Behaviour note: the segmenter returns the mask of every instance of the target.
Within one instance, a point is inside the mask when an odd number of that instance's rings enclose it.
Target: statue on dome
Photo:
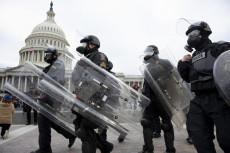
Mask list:
[[[50,7],[50,11],[53,11],[53,2],[51,0]]]

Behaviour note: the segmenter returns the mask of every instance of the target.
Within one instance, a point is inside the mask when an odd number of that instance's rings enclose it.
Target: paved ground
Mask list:
[[[0,137],[0,153],[28,153],[38,148],[38,131],[37,126],[31,125],[27,126],[23,125],[12,125],[10,130],[10,134],[8,140],[4,140]],[[114,144],[114,148],[113,153],[136,153],[142,149],[143,139],[142,132],[137,132],[129,136],[129,140],[125,140],[124,142],[120,143],[117,141],[117,137],[115,133],[108,131],[108,140]],[[68,146],[68,140],[67,140],[53,130],[52,133],[52,148],[54,153],[81,153],[81,143],[78,138],[75,143],[71,149],[68,149],[67,144]],[[193,145],[189,145],[185,140],[187,137],[187,133],[185,129],[184,129],[179,132],[175,130],[175,147],[178,153],[197,153]],[[165,150],[164,139],[162,136],[161,138],[153,139],[155,148],[155,153],[163,153]],[[219,147],[215,139],[215,142],[217,153],[223,153]],[[96,153],[101,153],[98,149]],[[123,125],[126,126],[128,125]],[[136,125],[139,126],[141,125]]]

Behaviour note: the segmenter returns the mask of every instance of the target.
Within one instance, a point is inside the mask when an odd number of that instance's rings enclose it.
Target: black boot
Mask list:
[[[152,151],[144,150],[146,151],[137,152],[140,153],[155,153]]]
[[[161,134],[160,133],[154,132],[153,134],[153,138],[157,138],[161,137]]]
[[[52,153],[52,150],[40,151],[40,149],[38,149],[29,153]]]
[[[125,138],[125,136],[121,135],[119,135],[118,140],[119,142],[123,142]]]
[[[148,149],[144,146],[146,145],[143,145],[143,148],[141,152],[137,152],[140,153],[153,153],[153,151],[146,150]]]
[[[106,146],[104,148],[101,152],[102,153],[108,153],[112,152],[113,148],[113,144],[109,142],[106,142]]]

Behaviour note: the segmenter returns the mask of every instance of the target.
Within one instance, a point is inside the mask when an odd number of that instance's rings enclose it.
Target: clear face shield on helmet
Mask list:
[[[188,29],[188,27],[189,27],[194,23],[199,22],[196,20],[181,18],[179,18],[176,23],[176,31],[178,35],[182,37],[186,37],[186,34],[185,34]]]
[[[200,35],[200,31],[196,29],[187,34],[187,37],[195,37]]]
[[[212,32],[209,26],[206,22],[202,21],[198,21],[183,19],[185,18],[180,18],[177,22],[177,33],[181,36],[188,36],[189,33],[191,33],[189,36],[187,41],[187,45],[184,47],[187,51],[192,52],[194,47],[195,48],[196,48],[200,46]],[[200,31],[200,32],[198,35],[197,32]],[[193,30],[197,30],[199,31],[195,31]],[[194,31],[192,34],[191,32],[193,31]]]
[[[147,46],[149,47],[145,47],[147,48],[145,49],[143,54],[141,55],[140,55],[139,59],[143,61],[141,62],[145,62],[144,63],[149,60],[153,55],[154,57],[155,52],[156,51],[152,49],[154,48]]]

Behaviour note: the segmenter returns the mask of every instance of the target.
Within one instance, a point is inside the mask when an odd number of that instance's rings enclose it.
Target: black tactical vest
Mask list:
[[[213,47],[211,47],[208,45],[207,47],[200,51],[196,51],[192,58],[191,65],[192,67],[190,68],[189,77],[191,84],[191,90],[193,91],[210,90],[215,89],[215,86],[213,78],[213,68],[216,58],[211,55],[211,52]]]

